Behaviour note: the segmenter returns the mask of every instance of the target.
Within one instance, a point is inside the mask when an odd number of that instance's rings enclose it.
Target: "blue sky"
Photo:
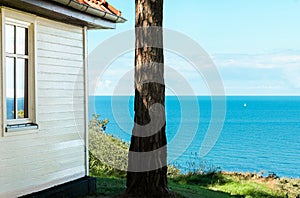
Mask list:
[[[195,41],[207,52],[214,62],[222,79],[226,95],[300,95],[300,0],[294,0],[190,0],[183,4],[181,0],[164,0],[164,27],[177,31],[184,34]],[[133,69],[133,50],[116,58],[97,82],[97,89],[92,93],[98,95],[112,95],[114,88],[120,84],[120,79],[129,71]],[[165,62],[167,66],[175,70],[186,80],[193,90],[193,93],[184,93],[182,94],[211,95],[210,91],[207,87],[208,83],[199,72],[195,72],[194,66],[181,55],[165,51]],[[104,41],[115,35],[134,28],[135,18],[134,1],[109,0],[111,4],[122,11],[123,15],[128,21],[124,24],[118,24],[116,30],[105,30],[89,31],[88,38],[89,51],[91,52]],[[172,76],[166,73],[167,94],[180,94],[178,87]]]

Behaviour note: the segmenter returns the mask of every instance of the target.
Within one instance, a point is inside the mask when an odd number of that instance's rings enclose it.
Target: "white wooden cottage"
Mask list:
[[[30,194],[74,181],[78,181],[89,175],[88,169],[87,126],[87,59],[87,29],[94,29],[115,28],[116,23],[121,23],[126,21],[120,16],[120,12],[103,0],[0,0],[0,82],[1,107],[0,112],[0,198],[17,197]],[[60,191],[57,195],[62,195]]]

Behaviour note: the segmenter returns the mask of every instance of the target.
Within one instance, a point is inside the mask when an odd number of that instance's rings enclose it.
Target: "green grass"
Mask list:
[[[174,189],[174,191],[179,193],[186,197],[250,197],[266,197],[281,198],[285,197],[285,193],[281,191],[273,189],[266,185],[266,184],[250,180],[252,179],[242,179],[242,177],[239,178],[225,173],[211,173],[209,174],[201,175],[193,174],[180,176],[170,180],[170,187]]]
[[[194,184],[182,184],[169,180],[169,188],[177,194],[187,198],[193,197],[195,198],[199,197],[214,198],[223,198],[236,197],[240,197],[238,196],[233,196],[228,193],[223,192],[209,189],[200,185]]]
[[[122,178],[99,178],[98,176],[97,181],[97,189],[96,194],[97,196],[110,197],[114,197],[120,194],[125,191],[126,181],[126,179]]]
[[[224,192],[227,192],[233,195],[238,195],[246,197],[257,197],[261,198],[265,197],[280,198],[285,197],[284,193],[276,191],[274,191],[265,184],[249,181],[235,181],[233,180],[229,182],[222,185],[216,185],[210,188],[211,189],[216,189],[220,190]]]
[[[199,197],[216,198],[214,197],[223,198],[236,197],[238,196],[234,196],[227,194],[229,193],[219,192],[215,191],[194,185],[182,185],[177,183],[170,180],[169,183],[170,190],[176,194],[176,197],[181,198],[186,198]],[[126,179],[122,178],[97,178],[97,188],[96,195],[93,197],[117,197],[125,191]]]
[[[216,174],[198,175],[188,175],[176,177],[169,180],[169,186],[170,190],[176,194],[176,197],[183,198],[196,198],[200,197],[211,198],[228,198],[232,197],[261,198],[285,198],[285,193],[272,189],[265,184],[248,180],[239,179],[233,176],[220,173],[214,173]],[[97,191],[95,197],[117,197],[125,191],[126,182],[126,178],[104,177],[97,177]]]

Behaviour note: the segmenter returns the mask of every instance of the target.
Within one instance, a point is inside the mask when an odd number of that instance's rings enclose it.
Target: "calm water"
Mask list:
[[[212,149],[203,159],[203,160],[228,171],[244,171],[258,172],[262,170],[266,172],[274,172],[279,176],[300,177],[300,97],[226,97],[226,115],[224,125],[218,140]],[[198,153],[211,120],[211,102],[210,97],[199,97],[196,100],[191,97],[182,97],[180,98],[169,96],[166,99],[167,121],[167,136],[170,144],[168,156],[182,152],[182,144],[190,145],[184,151],[180,157],[176,159],[171,159],[170,163],[175,163],[179,164],[183,167],[188,167],[186,162],[190,162],[195,159],[194,154]],[[133,124],[133,97],[96,97],[90,99],[90,105],[89,110],[90,114],[94,113],[101,114],[101,118],[108,118],[110,121],[107,127],[106,132],[114,135],[126,141],[130,141],[130,135]],[[177,141],[180,140],[180,144],[171,144]],[[200,112],[196,111],[199,105]],[[183,137],[177,134],[184,133]],[[195,137],[192,136],[195,131]],[[192,140],[191,144],[187,143]]]

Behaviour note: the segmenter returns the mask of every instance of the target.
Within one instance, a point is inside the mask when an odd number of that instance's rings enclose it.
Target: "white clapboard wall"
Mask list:
[[[37,17],[35,31],[35,38],[36,44],[35,54],[36,58],[37,118],[39,129],[37,133],[27,134],[17,134],[9,136],[3,136],[1,130],[0,143],[0,197],[14,197],[38,191],[85,176],[85,167],[84,124],[85,115],[84,108],[84,72],[83,59],[84,47],[83,28],[69,25]],[[0,113],[2,123],[2,109]]]

